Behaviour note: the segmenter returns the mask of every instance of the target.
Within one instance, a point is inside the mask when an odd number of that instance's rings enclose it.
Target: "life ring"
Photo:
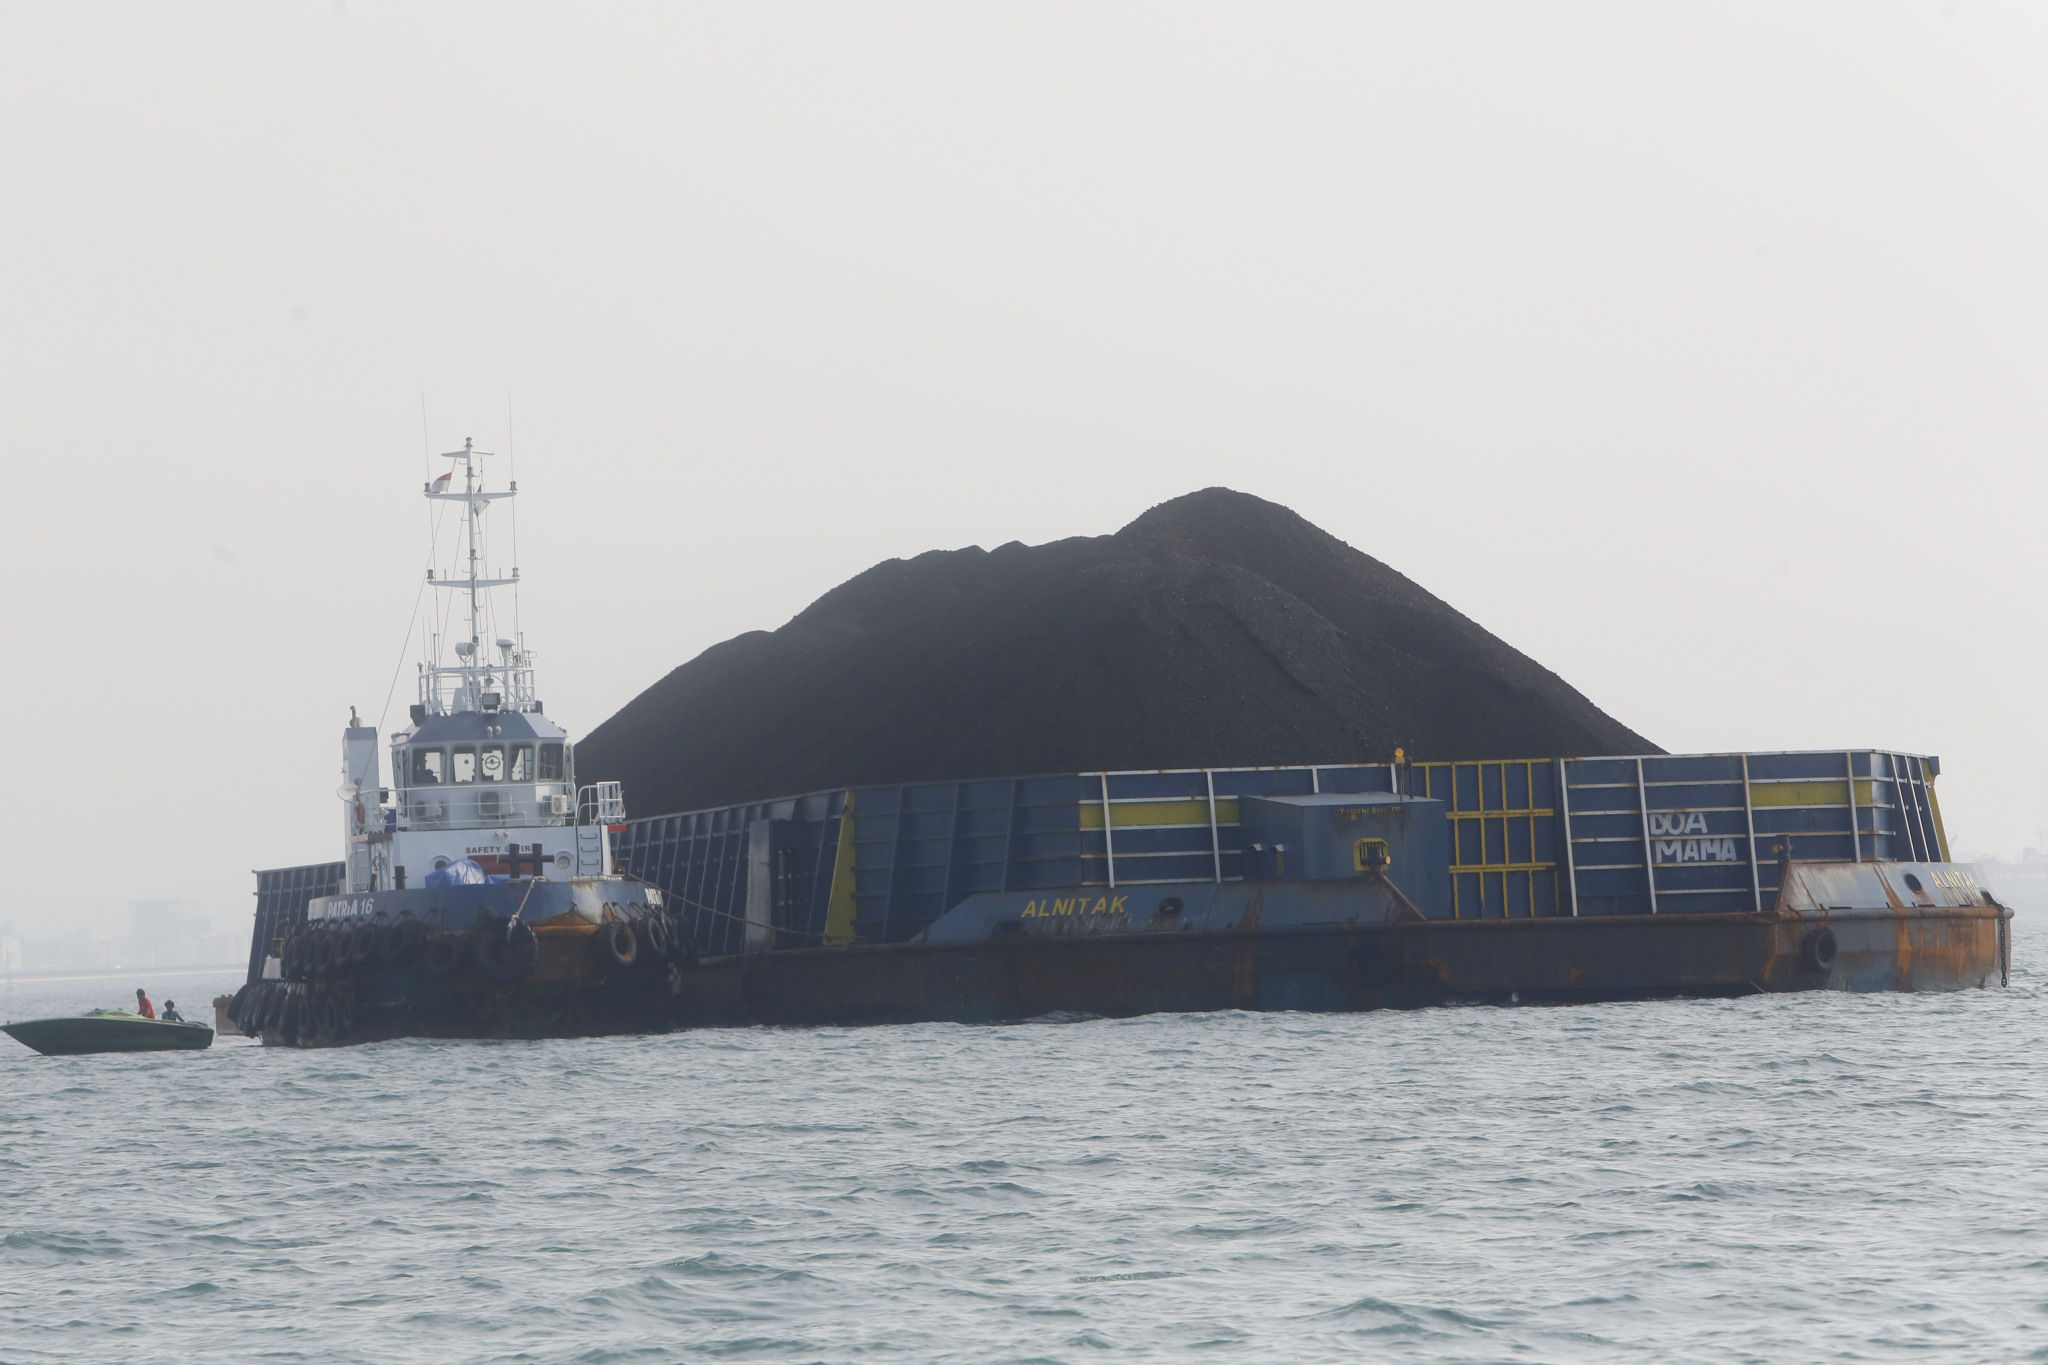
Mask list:
[[[488,980],[500,985],[511,985],[523,980],[534,971],[538,953],[537,937],[531,927],[521,921],[511,921],[501,928],[493,927],[480,935],[477,947],[478,970]]]
[[[1830,971],[1837,958],[1839,949],[1836,937],[1830,928],[1823,927],[1807,933],[1802,944],[1802,952],[1808,966],[1816,971],[1825,972]]]
[[[625,920],[613,920],[598,926],[594,941],[599,964],[622,969],[630,968],[638,958],[638,941],[632,925]]]

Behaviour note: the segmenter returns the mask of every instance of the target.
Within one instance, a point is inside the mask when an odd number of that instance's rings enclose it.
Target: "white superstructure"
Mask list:
[[[625,819],[618,783],[576,787],[573,748],[564,731],[545,715],[535,688],[533,661],[513,611],[501,615],[494,593],[519,584],[517,565],[504,572],[487,568],[490,542],[484,518],[493,503],[514,499],[518,486],[487,489],[479,462],[489,455],[466,440],[461,450],[444,453],[451,470],[425,485],[426,499],[462,508],[454,565],[427,568],[428,585],[449,595],[429,627],[409,725],[391,737],[392,781],[381,783],[376,729],[352,718],[344,736],[343,797],[348,893],[420,886],[428,873],[459,859],[472,858],[488,873],[556,877],[610,875],[609,827]]]

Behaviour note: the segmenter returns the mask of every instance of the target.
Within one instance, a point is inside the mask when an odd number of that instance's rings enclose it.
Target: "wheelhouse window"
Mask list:
[[[475,781],[477,768],[477,753],[475,745],[457,745],[452,747],[450,769],[453,782],[457,784],[467,784]]]
[[[505,781],[506,770],[505,745],[483,745],[480,751],[479,763],[482,780],[489,782]]]
[[[445,780],[445,753],[440,747],[412,747],[409,768],[410,776],[408,785],[413,786],[441,785]]]
[[[534,781],[534,750],[532,745],[519,745],[511,747],[510,754],[509,782],[522,783]]]
[[[538,772],[540,781],[559,781],[564,778],[563,745],[559,743],[544,743],[539,746]]]

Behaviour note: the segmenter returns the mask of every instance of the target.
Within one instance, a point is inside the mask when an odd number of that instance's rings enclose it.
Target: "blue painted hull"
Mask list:
[[[1064,1013],[1110,1016],[1234,1009],[1340,1012],[1467,1002],[1565,1002],[1738,995],[1812,990],[1881,991],[1955,990],[2003,984],[2009,960],[2009,911],[1989,907],[1447,921],[1418,919],[1372,925],[1294,924],[1245,930],[1082,933],[779,952],[708,960],[689,978],[678,1024],[856,1024],[942,1020],[989,1022]]]
[[[239,1028],[271,1045],[326,1046],[400,1037],[554,1037],[661,1030],[674,1025],[673,1001],[684,961],[666,945],[681,938],[641,886],[624,879],[604,878],[416,888],[314,898],[303,922],[278,936],[275,973],[247,984],[229,1008]],[[624,960],[605,946],[620,933],[630,951]]]
[[[388,924],[412,919],[434,931],[455,931],[471,929],[481,917],[503,921],[518,915],[524,923],[539,924],[571,917],[592,924],[645,900],[645,889],[619,877],[553,881],[537,879],[443,887],[414,887],[357,894],[334,894],[313,898],[307,903],[306,922],[313,924],[367,923]]]
[[[775,950],[699,959],[685,945],[623,965],[592,953],[600,931],[570,895],[543,901],[560,912],[535,931],[534,961],[517,981],[493,980],[480,960],[421,952],[351,958],[246,989],[236,1016],[267,1041],[320,1046],[399,1037],[552,1037],[734,1025],[847,1025],[933,1021],[990,1022],[1065,1013],[1110,1016],[1237,1009],[1339,1012],[1471,1002],[1567,1002],[1827,990],[1868,991],[1952,990],[2003,984],[2010,959],[2010,912],[1992,903],[1754,912],[1459,920],[1425,918],[1382,882],[1348,881],[1146,886],[1142,899],[1082,887],[1071,896],[986,897],[914,943]],[[465,908],[484,911],[485,928],[456,929],[453,913],[438,914],[425,942],[444,945],[506,925],[491,909],[536,901],[495,886]],[[319,914],[311,932],[327,933],[397,920]],[[646,935],[649,907],[598,900]]]
[[[723,1025],[1017,1019],[1058,1012],[1112,1015],[1225,1009],[1362,1010],[1465,1000],[1602,1000],[1806,990],[1948,990],[2003,982],[2010,951],[2010,917],[1970,868],[1952,862],[1933,788],[1935,760],[1881,749],[1079,773],[848,788],[629,822],[612,846],[626,896],[662,892],[686,949],[623,973],[549,942],[534,977],[510,989],[480,969],[428,978],[385,964],[355,967],[312,993],[346,998],[303,1007],[319,1024],[298,1037],[347,1041],[409,1033],[487,1036]],[[327,864],[260,873],[252,976],[343,872]],[[590,935],[609,915],[605,893],[548,888],[524,918]],[[426,905],[433,935],[463,935],[465,916],[502,924],[518,891],[490,887]],[[355,898],[327,897],[316,915],[345,923]]]

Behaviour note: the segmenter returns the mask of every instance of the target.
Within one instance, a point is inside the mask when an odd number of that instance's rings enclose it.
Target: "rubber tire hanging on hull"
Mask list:
[[[537,936],[531,927],[514,919],[501,928],[495,926],[480,932],[477,944],[476,959],[479,971],[487,980],[500,985],[516,984],[532,974],[537,962],[538,954]]]
[[[378,960],[386,966],[404,966],[414,960],[423,941],[422,927],[416,920],[406,919],[383,925],[378,932]]]
[[[628,921],[616,920],[599,926],[593,942],[599,964],[618,969],[630,969],[638,958],[639,944],[633,927]]]
[[[226,1015],[236,1028],[246,1034],[253,1031],[252,1026],[247,1021],[249,1009],[257,992],[257,983],[246,982],[239,988],[227,1007]]]
[[[446,934],[429,939],[426,947],[425,961],[429,971],[439,976],[451,976],[461,965],[466,955],[465,948],[466,934]]]
[[[332,1039],[340,1039],[346,1034],[353,1021],[352,1014],[339,991],[326,993],[321,999],[317,1015],[319,1027],[322,1034]]]

